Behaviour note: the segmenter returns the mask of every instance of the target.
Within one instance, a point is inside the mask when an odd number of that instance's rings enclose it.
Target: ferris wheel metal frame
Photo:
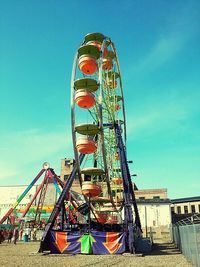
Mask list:
[[[85,36],[85,38],[75,55],[72,72],[71,85],[71,119],[72,135],[75,159],[78,167],[78,177],[82,186],[81,169],[79,159],[79,155],[76,144],[77,140],[76,115],[76,91],[77,93],[76,83],[86,81],[96,81],[97,89],[98,93],[96,93],[96,105],[91,109],[87,109],[94,123],[98,126],[99,130],[100,148],[98,148],[99,157],[102,158],[102,163],[105,175],[105,181],[107,184],[108,195],[115,210],[117,211],[116,204],[112,196],[112,192],[110,183],[114,174],[114,165],[119,165],[116,169],[120,170],[119,162],[114,164],[114,154],[119,153],[116,144],[116,138],[114,128],[114,124],[117,120],[123,130],[123,140],[126,145],[126,124],[124,98],[119,62],[115,46],[111,39],[98,33],[93,33]],[[79,70],[79,59],[82,54],[82,50],[89,51],[94,54],[98,52],[97,48],[93,45],[91,47],[91,39],[93,43],[100,42],[101,46],[97,59],[98,61],[98,67],[96,72],[88,77],[88,75],[81,73],[83,78],[77,78]],[[107,65],[103,61],[107,59],[110,60]],[[120,110],[121,116],[119,120],[118,114]],[[117,103],[121,101],[121,106]],[[105,68],[108,64],[109,69]],[[118,177],[122,175],[118,173]],[[107,83],[111,81],[111,84]],[[115,94],[117,90],[118,94]]]

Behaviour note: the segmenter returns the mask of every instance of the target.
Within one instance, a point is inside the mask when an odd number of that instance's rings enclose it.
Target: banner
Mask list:
[[[79,232],[67,232],[51,231],[51,253],[56,254],[60,253],[73,254],[80,254],[78,253],[87,254],[121,254],[125,252],[125,233],[115,232],[106,232],[92,231],[89,233],[85,233],[83,234]]]
[[[80,247],[80,243],[78,241],[81,236],[79,232],[72,233],[62,232],[51,231],[51,243],[50,245],[51,253],[56,254],[60,254],[64,253],[75,254],[81,253]]]
[[[125,252],[125,233],[113,232],[104,232],[92,231],[92,236],[95,241],[92,246],[93,254],[121,254]]]

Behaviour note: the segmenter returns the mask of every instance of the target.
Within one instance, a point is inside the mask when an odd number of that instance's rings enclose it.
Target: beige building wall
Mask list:
[[[149,189],[135,190],[135,195],[137,202],[138,209],[140,217],[143,234],[143,236],[152,236],[153,240],[160,239],[167,241],[166,242],[170,241],[170,225],[172,221],[171,212],[171,203],[167,195],[167,189],[163,188],[161,189]]]
[[[167,189],[163,188],[165,189],[149,189],[135,190],[135,195],[136,199],[167,199]]]
[[[138,209],[141,221],[142,228],[149,227],[168,226],[170,225],[171,221],[171,213],[170,204],[169,202],[167,203],[138,203]]]
[[[179,214],[196,213],[200,213],[200,199],[199,201],[195,201],[189,202],[189,201],[182,203],[175,203],[171,205],[172,211],[175,211],[173,212]]]
[[[166,199],[166,200],[157,201],[145,200],[142,201],[138,200],[137,203],[141,224],[143,235],[145,237],[150,236],[155,240],[161,239],[167,242],[170,241],[170,225],[172,221],[171,214],[170,201]],[[122,217],[124,217],[123,210],[122,212]]]

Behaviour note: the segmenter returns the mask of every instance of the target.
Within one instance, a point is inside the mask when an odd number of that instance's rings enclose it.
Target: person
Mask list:
[[[14,237],[14,243],[16,246],[16,243],[19,237],[19,232],[18,228],[15,228],[14,231],[13,235]]]
[[[3,230],[0,230],[0,245],[4,240]]]
[[[27,232],[29,242],[31,239],[31,232],[32,232],[30,227],[28,227]]]
[[[33,231],[32,240],[35,241],[37,240],[37,228],[34,228]]]
[[[9,230],[7,240],[8,238],[8,243],[12,243],[11,242],[13,235],[13,231],[11,230]]]
[[[22,227],[19,231],[19,240],[22,241],[23,231]]]

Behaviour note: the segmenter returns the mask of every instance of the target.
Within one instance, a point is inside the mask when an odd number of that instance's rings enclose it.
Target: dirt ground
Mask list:
[[[33,266],[38,267],[47,266],[58,267],[56,266],[75,267],[87,267],[91,266],[102,267],[109,267],[113,266],[118,267],[133,267],[137,266],[142,267],[155,267],[153,266],[162,267],[191,267],[192,265],[188,263],[184,256],[170,243],[160,244],[155,244],[152,252],[148,255],[141,255],[136,256],[128,254],[120,255],[44,255],[36,253],[39,247],[39,242],[32,242],[26,243],[22,242],[18,242],[17,245],[4,243],[0,245],[0,265],[1,267],[5,266],[9,267],[16,266],[14,267],[23,266]]]

